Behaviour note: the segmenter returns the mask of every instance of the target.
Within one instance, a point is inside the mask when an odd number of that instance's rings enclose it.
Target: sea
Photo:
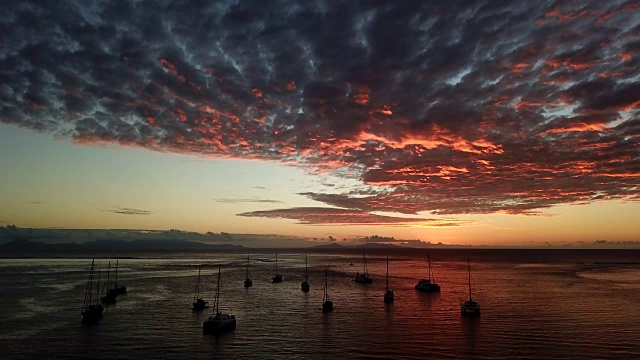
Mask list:
[[[413,288],[419,279],[427,277],[427,249],[368,249],[365,260],[374,284],[364,285],[353,282],[356,272],[365,270],[362,251],[308,251],[309,294],[299,290],[305,271],[304,249],[250,250],[249,277],[253,279],[253,288],[243,288],[248,254],[237,252],[191,252],[75,254],[53,258],[0,258],[0,359],[420,359],[640,359],[640,250],[621,250],[429,249],[435,281],[441,286],[441,293],[421,293]],[[93,255],[103,281],[110,261],[113,276],[114,260],[119,257],[118,282],[127,286],[127,295],[119,295],[116,304],[106,306],[103,319],[92,325],[82,323],[80,314]],[[213,304],[220,264],[220,311],[237,316],[237,329],[218,336],[202,334],[202,323],[212,314],[212,308],[196,313],[191,308],[200,268],[202,296]],[[480,318],[463,318],[459,305],[469,298],[467,262],[471,269],[471,296],[482,305]],[[334,312],[323,314],[321,308],[326,271],[329,296],[334,300]],[[389,287],[395,291],[395,303],[384,304],[387,256],[389,260]],[[285,277],[282,283],[273,284],[276,250],[278,254],[278,271]]]

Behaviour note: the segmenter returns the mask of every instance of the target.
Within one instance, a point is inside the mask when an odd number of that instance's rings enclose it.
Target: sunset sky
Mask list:
[[[164,229],[345,238],[374,235],[457,244],[518,245],[640,240],[640,1],[110,1],[84,1],[3,2],[0,7],[0,226],[112,229]]]

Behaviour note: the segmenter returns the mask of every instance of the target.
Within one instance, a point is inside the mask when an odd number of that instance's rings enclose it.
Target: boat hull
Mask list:
[[[393,291],[387,291],[384,295],[384,302],[386,303],[390,303],[394,302],[394,295]]]
[[[309,284],[306,281],[301,284],[301,291],[305,292],[309,292],[310,288]]]
[[[112,291],[116,293],[114,294],[123,295],[121,294],[126,294],[127,290],[126,286],[117,286],[113,289],[109,291]]]
[[[464,308],[461,312],[461,315],[467,317],[475,317],[480,316],[480,311],[479,309],[473,310],[464,310]]]
[[[417,284],[415,285],[415,289],[419,291],[428,292],[440,292],[440,286],[437,284],[424,280],[422,280]]]
[[[322,306],[322,312],[324,313],[331,312],[333,309],[333,302],[331,301],[325,301]]]
[[[219,334],[227,332],[236,329],[236,318],[231,318],[226,320],[212,320],[210,319],[203,322],[203,333],[208,334]]]
[[[244,286],[245,288],[252,287],[252,280],[250,279],[245,279],[244,284]]]
[[[357,275],[354,281],[357,283],[364,284],[372,284],[372,278],[368,277],[369,276]]]
[[[202,299],[197,299],[197,301],[193,303],[193,311],[200,311],[208,307],[208,301],[206,301]]]
[[[103,311],[104,309],[102,305],[91,305],[85,309],[81,312],[83,322],[88,323],[95,322],[99,320],[103,317]]]
[[[281,275],[277,275],[273,277],[272,280],[273,283],[279,283],[283,281],[281,280],[283,280]]]
[[[465,303],[461,305],[461,315],[467,317],[473,317],[480,316],[480,307],[478,303],[474,302],[465,302]]]

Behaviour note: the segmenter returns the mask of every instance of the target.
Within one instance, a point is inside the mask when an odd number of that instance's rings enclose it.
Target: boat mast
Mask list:
[[[91,305],[91,287],[90,287],[92,279],[93,267],[94,260],[93,258],[90,272],[90,276],[85,289],[85,294],[83,302],[83,309],[85,309],[90,303]],[[89,302],[86,301],[89,300]]]
[[[248,254],[247,262],[246,271],[246,279],[250,278],[249,277],[249,269],[250,255]]]
[[[89,305],[93,304],[92,294],[93,280],[93,275],[94,263],[95,259],[92,259],[92,263],[90,272],[90,276],[89,295]]]
[[[196,292],[194,298],[194,302],[197,301],[199,294],[200,279],[201,273],[201,268],[199,267],[198,277],[198,281],[196,287]]]
[[[278,273],[278,267],[277,269],[278,261],[278,254],[276,253],[275,271],[275,274],[277,277]]]
[[[99,285],[100,277],[100,270],[98,270],[97,283],[96,300],[97,303],[99,303],[100,297],[100,289]]]
[[[472,301],[471,292],[471,282],[470,267],[470,263],[468,258],[468,280],[469,292],[470,300],[468,301]]]
[[[363,252],[364,268],[364,275],[367,276],[368,276],[368,272],[365,253],[364,247],[364,243],[363,245]]]
[[[115,275],[114,284],[114,288],[117,288],[117,283],[118,267],[118,258],[116,261]]]
[[[109,283],[110,273],[110,262],[109,262],[107,275],[103,284],[103,291],[106,290]]]
[[[84,310],[87,306],[87,295],[89,292],[89,280],[86,285],[85,291],[85,295],[84,297],[82,309]]]
[[[386,289],[388,292],[389,288],[389,264],[388,255],[386,258]]]
[[[216,297],[216,314],[218,314],[219,313],[220,291],[221,267],[220,263],[219,265],[219,269],[217,286]]]
[[[328,299],[328,293],[327,295],[328,289],[328,284],[327,280],[328,276],[328,266],[325,270],[325,284],[324,289],[323,302],[326,302]]]
[[[430,259],[430,255],[429,252],[427,253],[428,257],[428,278],[431,283],[432,276],[431,267]]]
[[[305,281],[308,281],[308,267],[307,258],[307,254],[305,251]]]

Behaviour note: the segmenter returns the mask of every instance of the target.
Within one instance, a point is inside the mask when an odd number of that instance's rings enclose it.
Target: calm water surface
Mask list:
[[[385,253],[374,250],[367,258],[374,283],[370,285],[355,284],[352,280],[357,270],[362,270],[362,256],[357,254],[309,254],[311,292],[306,294],[299,291],[304,269],[304,255],[297,253],[279,254],[279,265],[285,281],[272,285],[274,255],[267,252],[253,255],[250,271],[255,286],[243,289],[245,259],[243,254],[185,254],[120,260],[120,277],[128,288],[128,294],[118,297],[118,304],[106,307],[104,317],[97,325],[89,326],[80,323],[80,314],[90,259],[0,259],[0,346],[5,358],[90,358],[121,359],[138,357],[164,359],[184,358],[277,359],[379,358],[384,359],[427,358],[446,359],[583,358],[640,359],[640,252],[628,252],[476,252],[471,254],[473,297],[483,306],[480,319],[461,319],[459,305],[468,297],[465,254],[434,249],[431,253],[436,280],[443,288],[440,294],[418,293],[412,287],[427,272],[423,252],[390,252],[390,283],[396,294],[395,304],[384,305]],[[213,302],[218,263],[222,265],[222,309],[236,315],[239,324],[235,331],[218,337],[202,335],[202,323],[211,312],[193,313],[191,307],[198,266],[202,265],[204,298]],[[334,313],[324,314],[320,311],[325,266],[329,268],[329,287],[335,306]],[[97,268],[106,269],[108,259],[96,259]]]

